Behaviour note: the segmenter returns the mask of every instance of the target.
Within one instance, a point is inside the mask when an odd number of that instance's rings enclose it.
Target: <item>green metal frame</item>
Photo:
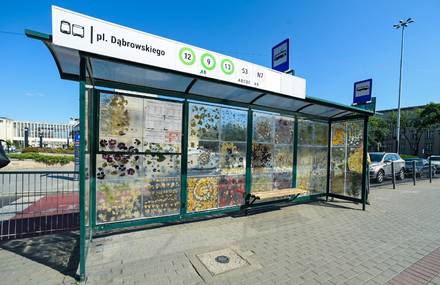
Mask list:
[[[87,229],[85,217],[86,208],[85,193],[85,139],[86,135],[85,130],[85,116],[86,112],[85,99],[86,94],[85,81],[85,77],[84,60],[82,59],[80,64],[82,72],[81,80],[79,83],[79,98],[80,120],[80,149],[79,158],[80,160],[79,169],[80,203],[80,265],[79,263],[80,280],[85,280],[86,272],[86,263],[87,253],[88,247],[86,242],[87,236]]]
[[[295,188],[297,187],[297,183],[298,163],[298,153],[299,133],[299,127],[298,129],[299,121],[298,116],[295,116],[294,127],[294,134],[293,155],[294,155],[293,159],[293,163],[292,182],[292,187]]]

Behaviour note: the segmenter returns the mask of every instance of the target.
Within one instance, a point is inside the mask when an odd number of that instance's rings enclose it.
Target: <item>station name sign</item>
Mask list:
[[[306,83],[305,79],[283,73],[238,59],[200,48],[125,27],[64,9],[56,6],[52,6],[52,31],[53,43],[60,46],[148,65],[219,80],[300,98],[305,98],[306,88]]]

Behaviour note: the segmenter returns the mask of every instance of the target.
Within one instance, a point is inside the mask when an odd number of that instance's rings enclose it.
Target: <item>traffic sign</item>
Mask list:
[[[278,44],[272,48],[272,69],[277,70],[283,72],[287,71],[289,68],[289,39],[285,39],[285,40]]]
[[[370,101],[371,101],[372,91],[372,79],[368,79],[368,80],[359,81],[354,83],[353,100],[353,104],[359,104],[366,103]]]

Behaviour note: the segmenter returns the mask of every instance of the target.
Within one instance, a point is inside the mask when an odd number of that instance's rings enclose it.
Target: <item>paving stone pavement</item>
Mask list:
[[[411,184],[399,185],[399,190],[393,190],[389,187],[375,188],[370,196],[371,204],[364,213],[360,206],[349,202],[319,203],[298,205],[244,217],[228,217],[175,225],[103,237],[94,241],[88,257],[88,284],[205,284],[187,257],[188,252],[196,250],[211,250],[233,247],[245,252],[251,252],[261,266],[256,271],[228,273],[209,283],[234,284],[384,284],[429,253],[440,247],[440,180],[432,184],[420,182],[415,189]],[[430,280],[431,284],[439,284],[440,276]]]
[[[440,247],[440,180],[435,180],[432,184],[420,182],[415,189],[411,184],[399,186],[399,190],[393,190],[388,187],[375,188],[370,195],[371,204],[364,213],[360,210],[361,206],[348,202],[318,203],[298,205],[244,217],[227,217],[155,228],[102,237],[93,241],[88,258],[88,278],[86,284],[206,284],[189,257],[194,252],[202,252],[225,248],[234,248],[259,264],[251,270],[240,269],[219,275],[209,280],[210,284],[385,284],[406,269]],[[0,248],[0,284],[73,284],[74,280],[49,266],[27,259],[25,255]],[[435,276],[428,284],[440,285],[440,276]]]

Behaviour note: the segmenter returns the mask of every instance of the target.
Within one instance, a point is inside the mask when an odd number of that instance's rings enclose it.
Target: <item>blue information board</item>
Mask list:
[[[272,48],[272,69],[277,70],[283,72],[287,71],[289,68],[289,39],[285,39],[285,40],[278,44]]]
[[[353,104],[361,104],[366,103],[371,101],[372,93],[372,79],[366,79],[368,80],[359,81],[354,83],[353,100]]]

